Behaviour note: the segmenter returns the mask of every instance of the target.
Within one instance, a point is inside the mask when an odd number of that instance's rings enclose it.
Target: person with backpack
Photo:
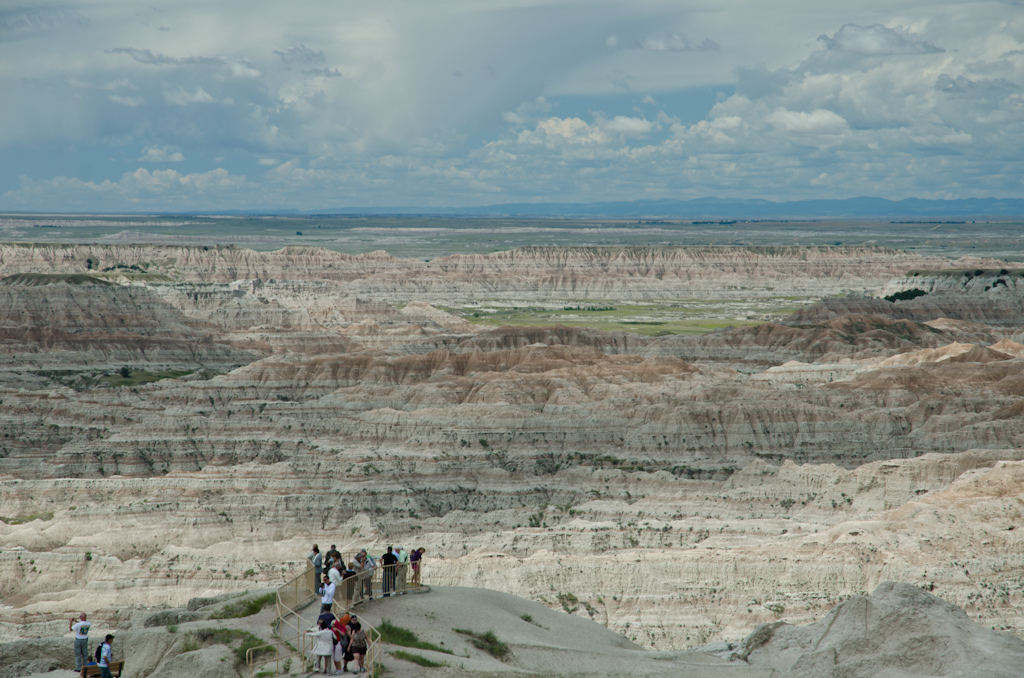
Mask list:
[[[75,667],[75,672],[81,672],[82,667],[88,662],[88,635],[91,623],[87,621],[87,617],[86,613],[82,612],[77,623],[75,618],[71,618],[69,625],[69,629],[75,633],[74,647]]]
[[[334,635],[334,653],[333,657],[335,673],[346,673],[348,661],[348,630],[347,625],[351,618],[348,614],[344,614],[341,619],[335,619],[331,625],[331,629]]]
[[[101,670],[101,678],[112,678],[110,667],[112,660],[112,643],[115,635],[107,634],[103,643],[98,646],[96,652],[97,663]]]

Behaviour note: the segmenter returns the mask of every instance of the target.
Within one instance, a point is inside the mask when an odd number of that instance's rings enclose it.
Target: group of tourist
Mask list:
[[[100,668],[101,678],[111,678],[110,664],[112,663],[112,647],[114,635],[106,634],[104,641],[97,646],[94,655],[90,656],[88,649],[88,641],[91,624],[87,619],[87,614],[83,611],[76,620],[73,616],[69,622],[69,630],[75,634],[74,648],[75,666],[75,671],[81,673],[86,666],[96,666]]]
[[[315,639],[312,654],[315,659],[316,672],[322,672],[326,674],[347,673],[349,662],[355,662],[356,666],[352,672],[357,673],[365,672],[365,657],[368,647],[367,636],[360,623],[353,615],[345,614],[339,619],[329,610],[323,612],[318,619],[317,626],[308,630],[305,634]],[[330,669],[333,660],[333,670]]]
[[[421,564],[425,548],[418,548],[408,552],[400,545],[388,547],[378,560],[369,555],[366,549],[361,550],[346,564],[336,546],[332,545],[326,554],[322,554],[316,543],[307,557],[313,566],[321,602],[321,612],[316,627],[307,630],[306,635],[316,640],[312,650],[317,672],[331,674],[348,672],[349,661],[356,663],[355,673],[365,672],[365,657],[368,647],[368,638],[359,621],[347,612],[337,619],[333,612],[334,600],[339,588],[343,588],[346,608],[350,607],[356,596],[356,586],[360,573],[371,573],[362,579],[360,595],[373,599],[373,571],[379,567],[383,569],[381,579],[381,592],[384,597],[405,592],[408,586],[408,569],[412,571],[411,586],[420,586]]]
[[[378,560],[369,555],[366,549],[362,549],[346,564],[334,544],[324,555],[321,551],[316,543],[307,557],[313,566],[323,611],[329,611],[339,587],[344,589],[346,608],[355,597],[355,581],[345,581],[357,577],[360,573],[371,572],[378,567],[383,568],[381,579],[381,592],[385,598],[394,593],[404,592],[409,585],[408,576],[410,568],[412,572],[411,586],[419,586],[421,562],[426,549],[421,547],[408,552],[401,545],[388,547]],[[363,578],[361,595],[373,599],[373,574]]]
[[[334,544],[324,555],[315,543],[308,557],[313,566],[318,587],[317,593],[321,598],[321,612],[317,627],[308,630],[307,635],[317,638],[312,654],[317,658],[317,670],[326,673],[347,672],[349,661],[355,661],[357,667],[353,672],[365,672],[364,660],[368,645],[366,633],[354,616],[345,613],[339,620],[332,612],[334,598],[340,586],[344,591],[346,608],[350,606],[355,596],[356,579],[360,573],[370,572],[379,567],[383,568],[381,579],[381,592],[384,597],[405,592],[408,586],[420,586],[421,562],[426,549],[421,547],[408,552],[400,545],[388,547],[378,560],[369,555],[366,549],[362,549],[346,564]],[[88,635],[91,624],[84,612],[69,621],[69,630],[75,633],[74,651],[76,672],[81,672],[86,665],[99,665],[102,678],[109,678],[114,636],[109,634],[96,650],[94,664],[88,650]],[[363,579],[361,595],[373,599],[373,574]],[[411,584],[408,580],[409,569],[412,573]],[[334,671],[329,670],[331,660],[334,664]]]

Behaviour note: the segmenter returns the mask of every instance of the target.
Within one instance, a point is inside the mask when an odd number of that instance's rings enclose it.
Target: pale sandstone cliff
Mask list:
[[[647,647],[670,648],[743,637],[758,623],[784,619],[792,623],[810,622],[844,598],[869,591],[883,580],[911,581],[964,608],[979,624],[1021,630],[1023,536],[1017,531],[1024,488],[1024,462],[994,460],[1024,456],[1020,451],[984,451],[873,463],[848,472],[830,465],[754,464],[726,479],[691,480],[666,474],[579,466],[543,479],[525,479],[480,458],[442,460],[406,455],[380,458],[365,448],[318,461],[220,467],[150,479],[109,478],[4,482],[0,512],[19,515],[49,507],[55,518],[0,527],[0,584],[9,608],[0,613],[9,632],[58,632],[66,610],[84,608],[104,620],[116,620],[113,608],[164,603],[181,606],[192,596],[264,586],[291,576],[313,540],[381,552],[386,543],[428,546],[427,577],[432,584],[485,586],[548,603],[614,628]],[[434,515],[418,501],[431,479],[458,496]],[[546,496],[535,496],[542,480]],[[513,492],[512,506],[501,497]]]
[[[345,550],[402,540],[428,547],[429,582],[491,586],[594,618],[650,647],[669,648],[742,637],[761,621],[814,619],[839,600],[888,579],[921,582],[988,625],[1021,629],[1018,530],[1024,439],[1024,367],[1016,330],[945,320],[928,323],[851,315],[800,328],[769,324],[693,337],[649,338],[577,328],[503,328],[481,331],[420,301],[395,310],[396,289],[410,299],[437,299],[494,276],[493,294],[529,285],[545,299],[593,284],[547,274],[586,261],[586,251],[532,256],[521,271],[513,254],[456,261],[449,278],[381,255],[349,258],[317,251],[269,253],[191,248],[157,262],[154,247],[121,249],[178,280],[206,276],[214,282],[11,286],[6,295],[9,366],[0,375],[0,592],[5,634],[51,631],[70,609],[84,607],[113,622],[115,609],[280,582],[301,563],[311,541],[336,542]],[[79,370],[99,359],[120,366],[133,348],[157,339],[197,363],[250,350],[237,369],[115,389],[67,387],[56,375],[25,366],[42,353]],[[734,254],[761,285],[793,271],[801,256],[817,261],[820,288],[878,275],[905,255],[866,249],[878,262],[843,261],[836,251]],[[661,295],[696,289],[697,274],[660,275],[646,251],[607,262],[614,289]],[[116,250],[42,248],[40,268]],[[305,266],[304,280],[269,279],[292,266]],[[691,266],[696,254],[681,250],[676,258]]]
[[[274,252],[260,252],[231,246],[185,247],[146,245],[70,245],[0,244],[0,274],[29,273],[81,273],[117,266],[134,266],[181,281],[229,283],[242,279],[326,280],[344,283],[347,295],[391,301],[421,301],[437,305],[488,299],[535,301],[574,299],[636,300],[653,299],[743,299],[836,294],[850,290],[871,291],[913,268],[941,268],[962,263],[877,247],[611,247],[525,248],[483,255],[451,255],[427,262],[393,257],[382,251],[354,256],[317,248],[290,246]],[[1003,265],[999,262],[970,260],[967,265]]]

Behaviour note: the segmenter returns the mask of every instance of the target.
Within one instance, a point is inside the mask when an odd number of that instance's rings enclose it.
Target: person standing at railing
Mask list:
[[[371,600],[373,599],[373,571],[376,567],[376,564],[366,551],[366,549],[362,549],[357,557],[360,563],[360,570],[363,574],[364,582],[364,595]]]
[[[339,564],[339,571],[341,568],[342,560],[341,553],[337,549],[336,545],[332,544],[331,547],[326,554],[326,560],[325,564],[329,570],[331,564]]]
[[[406,589],[407,572],[409,565],[410,557],[407,551],[400,545],[395,548],[398,560],[397,571],[397,581],[396,590],[401,593],[405,593]]]
[[[316,588],[316,593],[320,593],[320,589],[322,576],[323,559],[317,544],[314,544],[311,551],[307,556],[307,558],[312,564],[314,568],[314,580]]]
[[[321,613],[330,612],[333,604],[333,600],[336,590],[336,585],[332,583],[327,575],[324,575],[323,579],[322,594],[322,604]]]
[[[327,573],[330,581],[337,586],[340,585],[343,579],[342,573],[343,565],[340,557],[335,560],[330,560],[330,565]]]
[[[355,592],[355,588],[357,581],[357,572],[354,570],[351,564],[343,573],[343,586],[346,610],[351,607]]]
[[[413,586],[420,586],[421,568],[422,559],[425,552],[425,548],[421,547],[414,550],[409,558],[413,572]]]
[[[389,597],[391,592],[393,592],[395,587],[395,579],[398,557],[394,554],[392,546],[388,546],[385,554],[382,555],[381,560],[383,566],[382,587],[383,597]]]
[[[328,674],[332,671],[330,666],[333,655],[333,633],[328,627],[326,621],[320,620],[317,627],[306,630],[306,635],[315,638],[315,645],[312,651],[316,667],[316,672],[321,672],[321,662],[323,666],[322,672]]]

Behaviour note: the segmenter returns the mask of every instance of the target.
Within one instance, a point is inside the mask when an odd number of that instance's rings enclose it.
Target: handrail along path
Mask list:
[[[313,661],[309,653],[312,648],[311,640],[306,636],[301,611],[320,597],[316,592],[315,571],[311,562],[304,571],[277,589],[275,629],[281,640],[248,649],[246,655],[250,678],[255,678],[257,667],[267,667],[274,662],[274,677],[288,672],[282,668],[295,660],[303,662],[303,667]],[[430,587],[421,584],[423,565],[422,561],[418,562],[419,576],[414,584],[411,562],[375,567],[343,580],[336,591],[331,611],[337,617],[350,612],[356,606],[374,598],[382,599],[399,594],[429,592]],[[360,617],[359,622],[366,633],[368,645],[364,664],[369,675],[375,675],[381,664],[381,633]],[[345,553],[342,558],[348,563],[356,554]],[[269,650],[274,652],[273,658],[263,656]]]

